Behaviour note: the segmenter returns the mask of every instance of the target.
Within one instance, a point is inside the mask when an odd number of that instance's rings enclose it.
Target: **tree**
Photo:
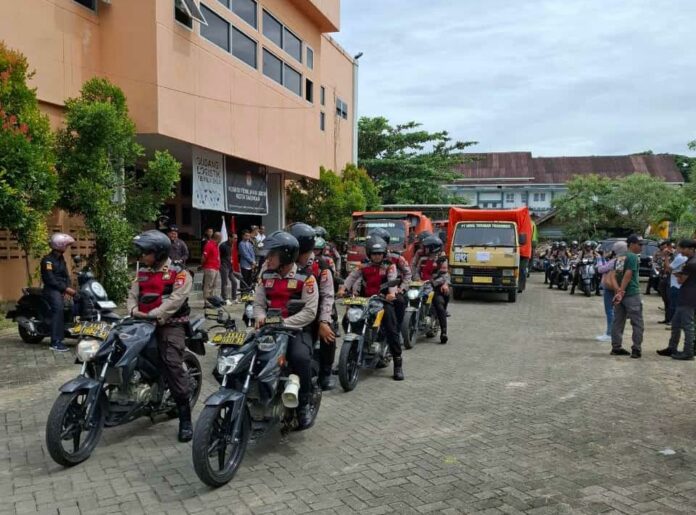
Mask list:
[[[121,90],[106,79],[94,78],[84,83],[80,97],[66,100],[66,126],[58,132],[57,145],[58,166],[60,181],[60,206],[71,213],[83,215],[87,227],[94,235],[96,243],[96,270],[110,296],[118,302],[125,297],[129,282],[125,258],[131,246],[131,239],[146,223],[154,221],[164,200],[173,197],[173,189],[179,179],[180,164],[167,151],[157,152],[142,171],[137,166],[145,150],[135,140],[135,125],[129,117],[125,96]]]
[[[642,234],[650,224],[654,222],[655,216],[660,210],[675,194],[674,189],[667,185],[663,180],[647,174],[633,174],[614,182],[615,186],[607,198],[609,205],[613,206],[615,226],[633,232]]]
[[[608,199],[613,187],[612,181],[605,177],[594,174],[583,176],[575,176],[567,184],[568,191],[565,195],[554,201],[554,206],[557,211],[558,220],[565,225],[567,237],[580,240],[585,240],[601,236],[608,223],[612,211]]]
[[[384,204],[399,203],[413,204],[430,203],[438,203],[450,200],[451,196],[441,187],[445,183],[457,178],[454,168],[465,161],[460,152],[476,142],[452,141],[447,132],[443,131],[431,133],[418,128],[422,125],[413,121],[393,127],[385,117],[361,117],[358,123],[358,163],[361,168],[365,168],[372,179],[377,183],[382,195],[382,200]]]
[[[323,226],[334,238],[347,234],[351,221],[351,216],[354,211],[374,210],[379,208],[379,197],[377,188],[365,171],[349,164],[340,176],[332,171],[321,168],[319,180],[303,179],[292,184],[288,190],[288,220]]]
[[[660,207],[654,219],[654,224],[660,224],[664,222],[671,222],[671,234],[673,238],[691,237],[696,227],[696,205],[694,202],[694,189],[695,183],[689,183],[683,188],[673,190],[664,205]]]
[[[47,116],[40,113],[35,89],[29,88],[26,82],[34,75],[28,71],[28,62],[22,54],[7,47],[4,43],[0,41],[0,226],[8,229],[25,253],[28,282],[33,283],[29,267],[29,256],[38,257],[47,250],[47,236],[46,218],[58,197],[52,134]]]

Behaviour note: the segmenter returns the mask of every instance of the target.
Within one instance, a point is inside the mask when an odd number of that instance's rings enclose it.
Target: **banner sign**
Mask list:
[[[268,215],[268,190],[266,173],[262,168],[257,165],[249,164],[247,167],[235,166],[233,170],[229,166],[226,173],[227,191],[227,202],[226,211],[230,213],[264,215]]]
[[[194,146],[192,156],[192,171],[193,175],[192,192],[192,207],[204,210],[226,211],[224,158],[222,154]]]

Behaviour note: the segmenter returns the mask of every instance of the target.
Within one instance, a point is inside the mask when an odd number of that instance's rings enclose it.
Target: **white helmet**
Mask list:
[[[75,239],[71,236],[67,234],[63,233],[56,233],[50,236],[49,244],[50,248],[56,250],[60,250],[64,251],[69,246],[75,242]]]

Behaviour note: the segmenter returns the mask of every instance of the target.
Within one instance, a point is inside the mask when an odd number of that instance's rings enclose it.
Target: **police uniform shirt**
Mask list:
[[[41,260],[41,277],[45,289],[54,290],[63,293],[70,285],[70,280],[65,260],[62,254],[55,252],[51,252]]]
[[[335,300],[334,295],[334,286],[333,275],[330,269],[328,268],[322,270],[320,266],[318,279],[319,285],[319,311],[318,320],[321,322],[325,322],[332,323],[332,318],[333,308]],[[307,269],[311,269],[316,259],[311,256],[306,266]],[[331,266],[332,261],[327,265]]]
[[[304,282],[300,300],[304,303],[304,307],[296,314],[288,317],[283,320],[284,325],[291,328],[300,329],[307,327],[315,321],[319,305],[319,292],[313,275],[309,275]],[[254,304],[254,317],[258,320],[265,319],[268,306],[268,301],[266,297],[266,290],[263,284],[259,283],[256,289]],[[298,266],[294,263],[286,276],[281,276],[277,271],[273,272],[265,272],[266,275],[265,280],[282,279],[292,279],[298,274]]]

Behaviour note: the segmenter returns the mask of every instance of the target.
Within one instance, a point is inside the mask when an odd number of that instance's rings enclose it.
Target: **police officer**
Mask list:
[[[332,390],[335,386],[335,381],[332,376],[333,365],[336,351],[336,340],[337,314],[335,306],[335,296],[334,273],[331,268],[334,262],[329,263],[325,257],[315,255],[315,249],[317,239],[315,229],[304,223],[295,223],[290,226],[289,231],[299,242],[299,253],[297,261],[298,270],[304,274],[313,276],[318,284],[319,296],[319,306],[313,332],[313,340],[319,339],[319,361],[320,365],[319,378],[320,385],[323,391]]]
[[[291,328],[303,329],[288,345],[287,358],[291,368],[300,378],[300,389],[298,411],[299,429],[307,429],[313,424],[313,417],[311,402],[311,388],[312,328],[317,316],[319,301],[319,293],[314,275],[300,272],[296,263],[300,250],[300,244],[295,237],[285,231],[276,231],[264,239],[264,248],[267,252],[265,263],[266,269],[261,271],[259,282],[255,295],[254,308],[257,329],[265,324],[268,309],[280,309],[284,325]],[[305,304],[298,313],[291,315],[288,311],[288,303],[292,300],[300,300]]]
[[[387,291],[385,298],[382,326],[385,330],[387,342],[390,348],[394,361],[393,379],[400,381],[404,379],[400,333],[393,302],[395,301],[398,288],[389,284],[398,279],[396,266],[387,259],[387,244],[382,238],[371,236],[366,242],[366,253],[370,261],[353,271],[346,279],[344,284],[339,291],[340,296],[347,290],[352,293],[367,296],[377,295]]]
[[[416,267],[418,260],[425,255],[425,251],[422,244],[423,240],[434,235],[428,230],[420,232],[415,238],[414,247],[414,253],[410,264],[412,271]]]
[[[191,276],[187,271],[173,264],[169,256],[171,245],[169,237],[158,230],[151,230],[142,233],[134,238],[133,242],[140,254],[140,260],[144,267],[139,269],[136,280],[132,283],[127,302],[127,308],[133,317],[155,320],[157,324],[156,334],[159,354],[164,368],[164,374],[171,394],[178,408],[179,422],[178,438],[180,442],[186,442],[192,439],[193,432],[191,418],[189,379],[183,367],[186,334],[185,327],[189,320],[190,309],[188,299],[193,283]],[[154,295],[154,300],[144,297]]]
[[[580,271],[581,261],[584,259],[588,259],[595,260],[597,256],[591,241],[587,240],[589,241],[585,241],[578,255],[579,262],[576,264],[573,275],[573,279],[570,294],[573,295],[577,286],[578,286],[580,279]]]
[[[396,311],[397,321],[398,327],[401,327],[405,314],[407,303],[404,294],[409,288],[412,277],[412,273],[411,268],[406,260],[400,254],[393,252],[388,252],[387,259],[396,266],[398,278],[401,280],[394,303],[394,307]],[[387,243],[387,249],[390,242],[391,236],[387,230],[383,228],[376,228],[369,235],[382,238]]]
[[[51,332],[50,349],[57,352],[65,352],[69,349],[63,344],[64,334],[64,296],[73,297],[77,292],[70,286],[71,282],[63,254],[71,244],[75,242],[74,238],[64,233],[57,233],[52,235],[49,241],[51,252],[41,260],[41,276],[43,284],[43,296],[50,306],[51,316],[50,324]]]
[[[440,341],[443,345],[448,342],[447,315],[447,306],[449,298],[449,290],[450,276],[449,276],[447,259],[442,253],[443,243],[439,237],[431,236],[423,240],[423,247],[425,255],[420,258],[414,272],[415,278],[428,283],[435,293],[433,301],[433,306],[441,328]]]

